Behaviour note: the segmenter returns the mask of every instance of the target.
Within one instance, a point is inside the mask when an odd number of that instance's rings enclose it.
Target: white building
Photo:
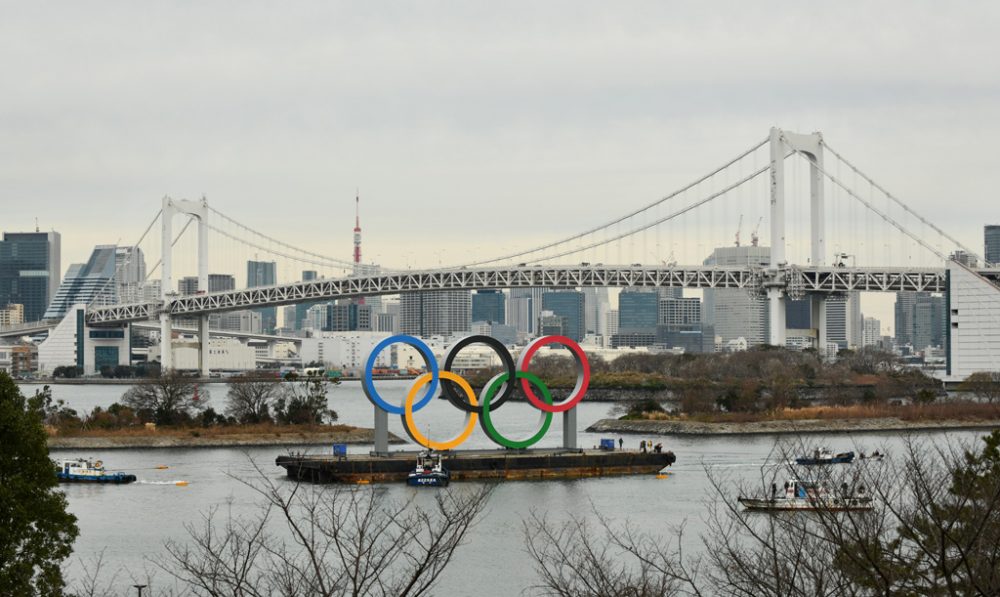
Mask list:
[[[322,332],[312,338],[303,338],[300,354],[303,365],[314,362],[323,363],[327,366],[347,372],[362,372],[371,352],[379,342],[388,337],[389,333],[369,331],[347,331],[343,332]],[[375,362],[375,367],[386,368],[420,368],[424,366],[423,359],[416,350],[401,344],[395,344],[381,351]]]
[[[877,346],[881,340],[881,324],[880,320],[873,317],[864,317],[863,330],[863,346]]]
[[[208,365],[210,370],[233,371],[242,371],[256,369],[256,351],[254,347],[243,343],[234,338],[210,338],[208,349]],[[173,368],[181,370],[198,370],[198,341],[191,339],[174,339],[171,343]],[[161,361],[161,344],[149,347],[149,361]]]
[[[117,328],[91,327],[84,324],[84,312],[87,305],[77,304],[71,306],[58,325],[50,331],[48,337],[38,347],[38,366],[40,372],[48,373],[60,366],[79,366],[85,375],[98,374],[103,366],[130,365],[130,328],[126,326]],[[78,331],[83,333],[83,338],[78,336]]]

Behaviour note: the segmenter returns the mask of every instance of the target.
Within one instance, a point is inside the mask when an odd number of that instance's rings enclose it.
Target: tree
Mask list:
[[[313,378],[303,382],[287,382],[281,395],[274,401],[274,416],[281,424],[321,424],[326,421],[333,422],[338,419],[337,413],[327,407],[327,387],[330,383],[327,378]]]
[[[189,422],[199,411],[203,410],[209,397],[207,390],[199,392],[198,385],[190,378],[184,377],[173,370],[154,378],[149,382],[135,385],[124,393],[121,400],[122,404],[136,411],[143,420],[154,422],[159,425],[175,425]]]
[[[47,388],[27,401],[7,373],[0,370],[0,586],[7,595],[61,595],[64,583],[60,564],[71,554],[73,542],[78,534],[76,517],[68,513],[65,495],[55,489],[58,483],[52,463],[49,459],[43,420],[43,405],[46,399],[51,399]]]
[[[974,372],[959,385],[958,390],[972,393],[978,398],[992,404],[996,400],[1000,399],[1000,372],[994,371]]]
[[[905,597],[987,595],[1000,595],[1000,431],[986,437],[983,449],[906,440],[902,452],[883,462],[861,461],[849,467],[815,467],[807,472],[793,467],[789,475],[833,488],[848,486],[850,493],[863,487],[873,498],[871,511],[835,512],[830,510],[762,516],[743,510],[733,497],[736,490],[711,473],[716,496],[707,516],[708,531],[701,537],[704,553],[691,557],[681,551],[683,528],[670,541],[627,524],[615,525],[596,514],[599,525],[589,524],[580,516],[558,524],[534,516],[525,525],[526,542],[541,579],[540,587],[545,595],[625,595],[856,596],[889,595]],[[811,448],[800,443],[782,449],[775,460],[784,461]],[[762,467],[760,492],[775,480],[775,466]],[[739,494],[754,493],[753,488],[741,487]]]
[[[487,484],[448,489],[435,494],[434,508],[427,509],[408,503],[389,503],[383,492],[370,487],[290,485],[276,482],[254,463],[257,474],[254,481],[242,481],[261,497],[259,513],[248,517],[220,516],[218,509],[207,512],[202,525],[186,524],[190,543],[168,542],[168,557],[156,565],[200,595],[305,595],[325,597],[354,596],[416,596],[428,594],[483,511],[494,486]],[[276,524],[286,529],[289,541],[281,540],[273,530]]]
[[[226,400],[226,413],[241,423],[248,424],[271,422],[270,409],[282,394],[285,389],[284,384],[275,380],[273,376],[267,376],[255,371],[229,378]]]

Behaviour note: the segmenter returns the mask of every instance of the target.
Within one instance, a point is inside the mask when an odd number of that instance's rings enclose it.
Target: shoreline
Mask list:
[[[71,436],[67,437],[51,436],[47,438],[48,450],[89,450],[134,449],[214,448],[251,447],[273,447],[315,445],[330,445],[337,443],[355,445],[374,444],[374,430],[369,428],[357,428],[349,431],[321,432],[301,432],[291,431],[283,433],[237,433],[204,437],[191,435],[190,431],[180,432],[162,431],[139,435],[109,436]],[[405,442],[397,436],[390,434],[389,444],[400,444]]]
[[[716,423],[689,421],[601,419],[589,426],[585,431],[599,433],[699,436],[778,435],[816,434],[838,434],[939,431],[987,431],[1000,428],[1000,420],[966,420],[908,421],[887,417],[866,419],[821,419],[779,420],[739,423],[722,422]]]

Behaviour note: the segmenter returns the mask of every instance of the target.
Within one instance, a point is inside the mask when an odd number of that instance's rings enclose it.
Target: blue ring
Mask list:
[[[413,406],[413,413],[426,406],[436,393],[439,381],[439,374],[438,365],[430,348],[418,338],[402,334],[398,334],[387,338],[378,343],[369,355],[364,372],[363,387],[364,392],[369,401],[386,412],[397,415],[403,415],[405,410],[403,406],[389,404],[379,395],[374,386],[372,373],[376,359],[382,350],[391,345],[397,343],[405,344],[417,349],[423,358],[427,369],[431,374],[432,378],[424,397]]]

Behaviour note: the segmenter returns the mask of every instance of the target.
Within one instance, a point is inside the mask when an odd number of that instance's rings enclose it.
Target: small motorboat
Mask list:
[[[56,469],[57,478],[61,482],[78,482],[108,484],[125,484],[135,482],[137,476],[121,472],[107,472],[102,461],[79,458],[73,459],[61,460]]]
[[[414,486],[443,487],[448,485],[450,481],[450,473],[443,467],[443,458],[439,453],[431,452],[423,452],[418,457],[416,465],[413,471],[408,474],[407,481],[407,485]]]
[[[799,465],[823,465],[847,463],[851,463],[854,459],[855,455],[853,451],[845,452],[834,454],[825,448],[819,448],[813,451],[813,455],[796,458],[795,463]]]
[[[839,491],[832,490],[824,483],[820,483],[790,479],[780,489],[776,484],[772,485],[770,497],[738,497],[738,502],[748,510],[761,511],[857,511],[871,510],[873,506],[871,497],[867,495],[863,486],[852,489],[843,484]]]

